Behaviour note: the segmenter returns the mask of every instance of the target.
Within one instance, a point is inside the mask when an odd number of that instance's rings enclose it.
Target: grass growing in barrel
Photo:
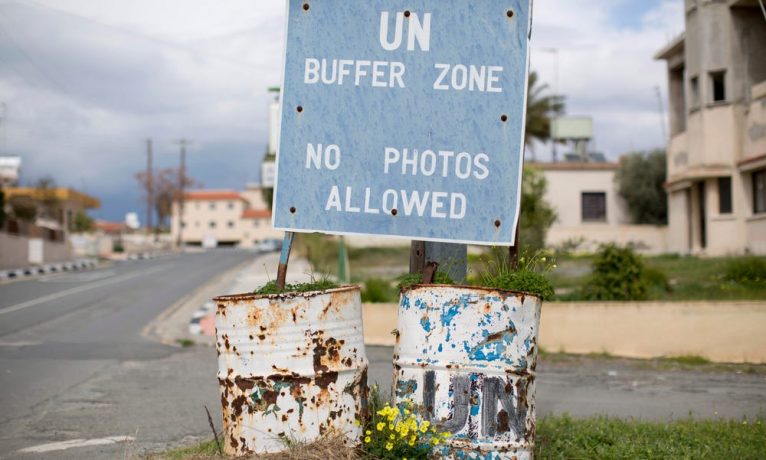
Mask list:
[[[629,420],[601,417],[585,419],[575,419],[568,416],[539,418],[535,452],[537,460],[556,459],[763,459],[766,454],[766,425],[763,418],[748,421],[718,420],[682,420],[665,423]]]
[[[279,289],[276,284],[276,281],[270,281],[265,285],[255,291],[254,294],[263,295],[289,293],[297,292],[302,293],[308,292],[321,291],[338,288],[340,285],[328,279],[322,279],[318,280],[314,280],[310,282],[294,284],[285,284],[285,289]]]

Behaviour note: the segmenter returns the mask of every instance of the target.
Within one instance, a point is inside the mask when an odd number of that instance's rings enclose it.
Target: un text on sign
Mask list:
[[[528,46],[531,27],[530,0],[288,0],[288,18],[273,227],[287,231],[394,236],[423,240],[494,245],[512,245],[519,213],[528,63]]]

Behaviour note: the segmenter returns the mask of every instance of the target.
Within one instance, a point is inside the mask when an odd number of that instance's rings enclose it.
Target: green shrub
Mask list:
[[[555,293],[552,284],[545,275],[528,268],[521,268],[516,271],[503,271],[494,276],[485,278],[482,282],[483,286],[502,290],[517,291],[528,293],[539,296],[542,300],[546,301],[552,299]]]
[[[377,278],[373,278],[365,281],[361,294],[361,298],[362,302],[371,303],[386,303],[395,302],[398,300],[398,296],[388,281]]]
[[[746,283],[755,284],[766,283],[766,260],[755,256],[747,256],[733,259],[725,265],[724,279],[736,283]]]
[[[592,273],[583,287],[583,297],[588,300],[647,300],[649,288],[651,284],[643,259],[629,247],[621,247],[615,244],[606,244],[601,247],[592,264]]]

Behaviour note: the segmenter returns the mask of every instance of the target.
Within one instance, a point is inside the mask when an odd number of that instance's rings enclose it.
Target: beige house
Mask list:
[[[185,194],[183,223],[179,229],[179,209],[178,202],[173,203],[171,222],[171,233],[173,241],[177,241],[180,229],[182,243],[189,245],[252,247],[261,241],[269,239],[281,239],[284,233],[271,228],[271,213],[262,198],[260,189],[250,185],[243,193],[233,190],[202,190],[192,191]]]
[[[669,251],[717,255],[749,253],[766,254],[766,23],[756,0],[685,0],[686,31],[657,54],[655,58],[667,61],[669,82],[669,105],[671,136],[668,147]]]
[[[641,252],[653,254],[666,252],[666,227],[649,225],[633,225],[625,202],[618,194],[614,178],[618,167],[618,163],[590,162],[560,162],[556,163],[528,163],[528,166],[542,170],[547,182],[547,189],[545,199],[556,211],[557,219],[549,230],[546,240],[548,246],[576,245],[578,251],[592,251],[597,249],[600,244],[614,242],[622,245],[631,244]]]

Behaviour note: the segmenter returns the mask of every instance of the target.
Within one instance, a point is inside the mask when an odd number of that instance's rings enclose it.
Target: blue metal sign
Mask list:
[[[289,0],[279,148],[274,208],[274,227],[288,231],[395,236],[423,240],[494,245],[513,245],[519,213],[528,63],[528,45],[531,28],[530,0]]]

